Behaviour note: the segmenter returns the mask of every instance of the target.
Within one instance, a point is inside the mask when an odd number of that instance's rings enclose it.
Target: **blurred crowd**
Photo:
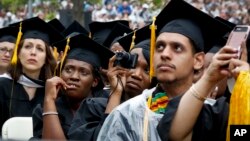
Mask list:
[[[124,20],[129,20],[131,23],[132,29],[137,28],[141,28],[151,20],[153,16],[157,15],[161,9],[169,0],[163,2],[161,7],[156,7],[150,0],[146,3],[140,3],[140,1],[132,0],[104,0],[100,3],[94,3],[90,0],[84,0],[82,9],[86,17],[90,17],[82,20],[88,20],[84,22],[90,23],[92,21],[99,21],[103,22],[123,19]],[[250,24],[250,18],[249,16],[250,12],[250,0],[185,0],[187,1],[199,9],[213,16],[219,16],[236,24]],[[50,0],[41,2],[41,0],[35,0],[32,4],[32,16],[38,16],[43,19],[47,21],[55,18],[62,19],[66,16],[71,16],[73,15],[68,15],[64,12],[60,13],[60,10],[66,9],[70,9],[74,8],[72,0],[58,0],[58,5],[55,6]],[[7,26],[11,23],[17,22],[24,19],[28,17],[28,5],[23,5],[18,8],[16,12],[12,12],[8,9],[0,7],[0,28]],[[66,27],[72,21],[66,20],[62,22]],[[69,23],[64,23],[68,21]]]

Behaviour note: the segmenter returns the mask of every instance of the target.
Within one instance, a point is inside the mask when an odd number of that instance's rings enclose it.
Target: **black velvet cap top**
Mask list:
[[[96,22],[96,21],[89,24],[89,28],[91,33],[91,38],[95,41],[101,44],[105,43],[104,42],[107,38],[107,37],[110,33],[117,23],[123,24],[124,25],[128,27],[129,27],[129,22],[125,20],[115,20],[117,21],[105,22]]]
[[[209,15],[194,7],[190,4],[185,1],[181,0],[171,0],[159,14],[158,14],[156,18],[157,32],[158,35],[163,32],[178,33],[183,35],[189,38],[194,44],[195,49],[198,51],[202,51],[206,52],[212,48],[215,43],[229,31],[230,31],[229,27],[215,19]]]
[[[128,26],[126,26],[120,23],[117,23],[113,29],[112,29],[110,33],[107,37],[103,44],[105,46],[109,48],[110,48],[113,43],[118,41],[118,39],[122,38],[122,37],[131,32],[132,32],[132,28],[131,30]],[[127,49],[126,51],[128,51]]]
[[[42,40],[50,45],[53,43],[64,39],[64,37],[54,28],[43,20],[37,17],[36,17],[21,21],[22,25],[22,32],[23,34],[22,39],[33,38],[37,39],[41,39]],[[12,24],[10,26],[18,27],[19,29],[20,23],[20,22]]]
[[[78,34],[82,33],[80,34],[85,34],[87,37],[89,33],[83,26],[82,27],[80,23],[75,20],[69,25],[70,26],[61,33],[66,37],[70,36],[74,36],[74,35]]]
[[[56,18],[53,19],[48,22],[47,23],[53,27],[59,32],[61,33],[62,32],[65,30],[65,26]]]
[[[135,45],[141,42],[142,41],[147,40],[145,39],[150,39],[151,32],[149,28],[150,25],[147,25],[143,27],[132,32],[131,32],[125,36],[117,40],[122,47],[127,51],[129,51],[132,41],[132,37],[133,37],[135,31],[135,38],[134,43]]]

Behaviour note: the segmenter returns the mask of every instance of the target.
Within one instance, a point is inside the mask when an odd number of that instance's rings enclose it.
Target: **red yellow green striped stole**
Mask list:
[[[152,95],[154,96],[152,97],[153,96],[149,97],[148,101],[148,105],[150,109],[151,110],[156,113],[160,113],[161,114],[165,113],[165,110],[169,101],[169,99],[166,94],[165,92],[160,92]]]

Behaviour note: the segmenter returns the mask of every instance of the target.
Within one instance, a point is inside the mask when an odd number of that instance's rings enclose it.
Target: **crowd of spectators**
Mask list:
[[[161,7],[155,7],[152,2],[149,1],[144,3],[134,0],[104,0],[100,3],[91,3],[91,0],[84,0],[82,9],[84,13],[92,14],[89,22],[94,21],[99,21],[103,22],[115,20],[127,20],[131,21],[132,28],[138,28],[142,27],[152,19],[152,17],[158,14],[164,5],[164,2]],[[250,0],[185,0],[191,3],[196,7],[201,10],[209,14],[214,17],[219,16],[236,24],[250,24]],[[65,15],[60,15],[59,9],[70,9],[74,8],[73,4],[71,0],[58,0],[59,5],[55,9],[49,0],[41,2],[41,0],[34,0],[32,6],[33,8],[33,12],[32,16],[38,16],[43,19],[47,21],[55,17],[59,19]],[[6,26],[10,24],[24,19],[28,17],[28,11],[27,5],[20,6],[15,12],[12,12],[8,9],[0,7],[0,28]],[[169,1],[170,0],[166,0],[165,3]]]

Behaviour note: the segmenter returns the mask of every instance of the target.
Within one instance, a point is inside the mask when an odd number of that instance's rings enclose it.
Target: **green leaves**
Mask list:
[[[5,9],[7,9],[11,11],[12,12],[16,12],[19,7],[23,5],[23,6],[28,3],[28,0],[1,0],[2,7]]]

